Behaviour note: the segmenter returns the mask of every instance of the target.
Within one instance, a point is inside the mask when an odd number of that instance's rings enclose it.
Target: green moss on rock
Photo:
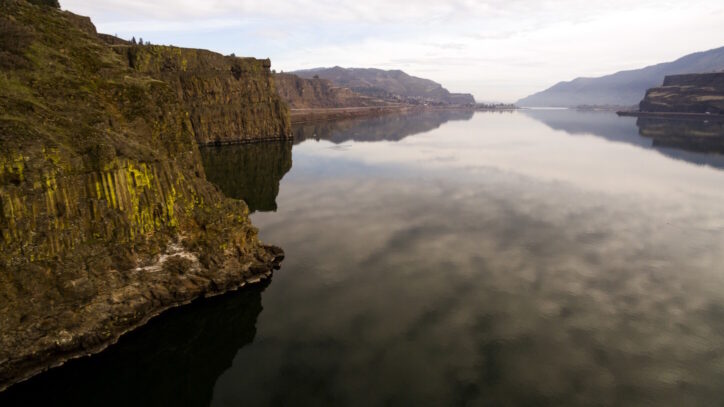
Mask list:
[[[113,48],[127,60],[129,66],[137,71],[172,85],[182,102],[199,145],[227,144],[252,141],[290,138],[291,130],[288,108],[277,94],[273,77],[270,71],[270,60],[225,56],[205,50],[161,46],[122,45]]]
[[[28,0],[30,3],[43,6],[47,6],[56,8],[60,8],[60,4],[59,4],[58,0]]]
[[[204,95],[178,85],[182,79],[208,90],[198,77],[175,76],[130,66],[126,47],[120,51],[100,40],[87,18],[20,0],[0,1],[0,31],[17,33],[22,46],[0,38],[0,55],[15,55],[17,62],[0,68],[0,326],[0,388],[72,357],[100,350],[117,339],[119,335],[169,307],[182,304],[198,296],[218,293],[269,274],[282,255],[279,250],[260,244],[244,203],[226,198],[206,180],[199,152],[194,121],[226,122],[197,113],[189,114],[190,95]],[[211,53],[176,51],[181,69],[215,64],[217,57]],[[214,79],[210,70],[203,77],[211,83],[226,83],[233,63],[220,79]],[[239,86],[237,98],[262,101],[264,93],[243,96],[247,88]],[[204,102],[198,113],[223,108]],[[269,128],[279,127],[279,120],[266,115]],[[184,259],[165,267],[167,259],[179,256]],[[270,86],[265,80],[250,79],[249,83]],[[269,103],[268,111],[286,108]],[[251,69],[263,69],[263,64],[250,63]],[[245,116],[246,112],[227,113]]]

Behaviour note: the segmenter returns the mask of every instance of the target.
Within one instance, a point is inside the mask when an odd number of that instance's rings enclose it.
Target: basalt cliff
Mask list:
[[[714,73],[672,75],[665,78],[662,86],[652,88],[647,91],[645,96],[639,105],[639,112],[680,113],[687,113],[717,115],[724,115],[724,72]]]
[[[205,51],[171,47],[131,45],[97,34],[89,19],[56,9],[54,1],[4,0],[0,2],[0,336],[0,389],[71,358],[97,352],[160,312],[202,296],[215,295],[267,277],[283,257],[280,249],[262,244],[248,218],[248,208],[243,201],[228,198],[205,177],[198,144],[220,144],[291,136],[287,108],[276,94],[268,61],[227,57]]]
[[[278,94],[288,105],[292,109],[338,108],[384,106],[388,102],[372,97],[363,95],[344,87],[335,85],[332,81],[318,78],[303,78],[293,74],[285,73],[274,74],[275,83]]]
[[[213,145],[288,138],[291,132],[288,109],[284,102],[277,94],[270,69],[271,61],[220,55],[211,51],[163,46],[143,45],[113,47],[128,63],[129,67],[140,73],[162,81],[171,86],[188,116],[191,128],[200,145]]]

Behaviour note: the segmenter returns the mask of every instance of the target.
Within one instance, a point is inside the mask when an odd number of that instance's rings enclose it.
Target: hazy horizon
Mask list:
[[[160,0],[150,4],[135,0],[61,0],[62,9],[90,16],[100,32],[115,34],[124,38],[141,37],[154,43],[208,49],[226,54],[272,59],[272,68],[281,71],[336,66],[403,70],[409,74],[437,81],[451,91],[473,93],[478,101],[512,102],[562,81],[583,77],[593,77],[674,60],[687,54],[724,46],[724,3],[711,0],[684,3],[673,1],[645,1],[634,3],[617,0],[603,4],[591,4],[568,0],[556,0],[548,2],[488,0],[484,1],[456,0],[422,5],[410,0],[354,2],[279,0],[270,5],[251,1],[214,0],[204,2]]]

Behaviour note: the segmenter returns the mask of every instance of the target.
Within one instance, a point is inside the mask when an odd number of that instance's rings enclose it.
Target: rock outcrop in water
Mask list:
[[[89,20],[50,6],[33,4],[22,0],[4,0],[0,6],[0,242],[0,389],[73,357],[99,351],[158,313],[201,296],[218,294],[267,277],[283,257],[280,249],[262,244],[248,218],[248,207],[241,201],[229,199],[206,180],[197,143],[233,141],[226,134],[247,138],[287,135],[288,120],[284,107],[275,95],[267,62],[226,57],[203,51],[164,47],[112,46],[101,40]]]
[[[662,86],[649,89],[638,107],[641,112],[694,113],[715,114],[720,115],[724,114],[724,72],[714,73],[677,75],[667,76]]]

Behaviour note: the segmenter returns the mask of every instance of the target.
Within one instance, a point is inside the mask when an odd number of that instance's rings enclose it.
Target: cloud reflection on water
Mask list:
[[[724,261],[723,172],[670,159],[637,147],[555,132],[519,114],[503,116],[479,114],[469,122],[452,122],[434,131],[395,142],[353,143],[343,152],[328,149],[329,142],[306,142],[294,148],[294,169],[283,179],[276,212],[253,215],[263,239],[280,244],[288,252],[284,267],[265,294],[256,343],[238,352],[232,368],[216,383],[214,405],[246,401],[251,404],[308,402],[357,405],[414,403],[426,405],[473,404],[713,404],[724,398],[720,384],[724,376],[724,285],[720,269]]]

